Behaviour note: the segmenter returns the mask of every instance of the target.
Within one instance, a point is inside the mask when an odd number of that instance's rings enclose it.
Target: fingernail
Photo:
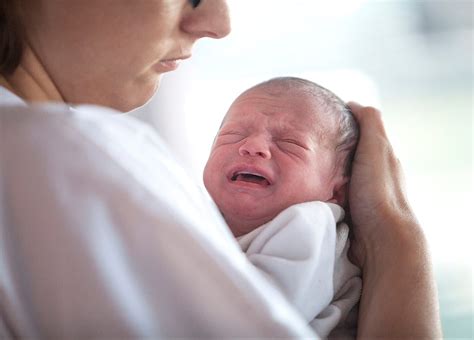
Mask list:
[[[351,107],[358,108],[362,107],[362,105],[357,102],[353,101],[349,101],[348,103],[347,101],[347,105]]]

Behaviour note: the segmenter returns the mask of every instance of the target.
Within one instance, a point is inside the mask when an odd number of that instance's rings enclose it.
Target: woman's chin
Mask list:
[[[152,99],[154,95],[157,91],[160,83],[160,79],[157,79],[156,81],[146,86],[137,86],[130,90],[126,91],[126,93],[118,98],[114,98],[114,103],[110,106],[118,111],[125,112],[129,112],[139,108],[145,105]]]

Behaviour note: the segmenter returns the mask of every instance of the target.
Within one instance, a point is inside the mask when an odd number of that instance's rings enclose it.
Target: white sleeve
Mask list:
[[[116,118],[92,110],[90,116],[74,114],[46,107],[46,109],[13,109],[0,111],[0,322],[2,335],[29,338],[134,338],[200,337],[209,338],[247,337],[313,337],[313,333],[276,289],[263,280],[248,262],[214,210],[182,180],[183,173],[160,151],[146,153],[159,141],[147,133],[131,134],[127,118]]]
[[[335,259],[336,225],[336,219],[340,218],[341,208],[339,215],[335,217],[329,206],[322,202],[307,202],[292,206],[283,211],[274,219],[261,227],[257,232],[257,236],[252,235],[238,239],[250,261],[270,278],[284,293],[287,298],[300,312],[308,322],[314,319],[331,301],[334,293],[333,286],[333,275]]]

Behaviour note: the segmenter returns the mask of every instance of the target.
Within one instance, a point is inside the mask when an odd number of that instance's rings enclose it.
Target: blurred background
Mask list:
[[[431,246],[439,292],[445,339],[473,339],[473,261],[474,257],[473,188],[472,160],[473,156],[473,22],[474,0],[229,0],[233,27],[232,35],[221,41],[204,40],[196,46],[192,60],[184,62],[178,71],[164,76],[159,94],[147,105],[133,114],[155,126],[190,173],[199,181],[215,134],[222,118],[234,98],[247,87],[272,77],[286,75],[308,78],[330,89],[342,98],[381,108],[389,135],[405,170],[409,197],[425,230]]]

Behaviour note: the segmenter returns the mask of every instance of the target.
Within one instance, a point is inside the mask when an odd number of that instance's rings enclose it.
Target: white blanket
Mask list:
[[[335,335],[348,337],[355,336],[356,316],[348,314],[358,302],[361,290],[360,270],[349,261],[347,255],[349,244],[348,238],[349,227],[344,223],[335,224],[343,220],[344,212],[342,208],[334,204],[319,202],[307,202],[292,206],[280,213],[276,218],[245,235],[238,238],[239,244],[251,262],[274,284],[283,291],[288,300],[297,308],[320,337],[327,337],[333,329]]]

